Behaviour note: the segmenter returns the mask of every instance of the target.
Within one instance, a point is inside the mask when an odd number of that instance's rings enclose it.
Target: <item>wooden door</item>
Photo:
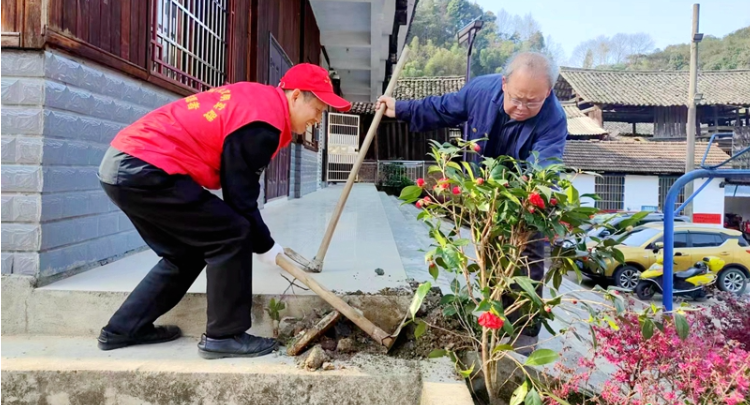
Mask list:
[[[290,145],[281,150],[270,163],[266,171],[265,178],[265,201],[269,201],[278,198],[288,196],[290,183],[289,179],[291,159],[291,154]],[[284,51],[272,35],[269,35],[270,46],[269,69],[269,85],[275,86],[279,84],[281,78],[292,65],[292,64]]]

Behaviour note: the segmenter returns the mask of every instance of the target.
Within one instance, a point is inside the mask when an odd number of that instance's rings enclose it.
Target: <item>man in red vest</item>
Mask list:
[[[257,254],[260,261],[272,265],[282,249],[273,239],[258,210],[257,201],[260,191],[259,177],[273,157],[291,142],[292,132],[303,134],[308,126],[318,123],[328,106],[344,112],[351,107],[350,103],[335,94],[326,69],[310,64],[300,64],[290,68],[277,87],[248,82],[241,82],[212,89],[168,104],[146,115],[116,135],[99,168],[99,179],[106,194],[130,219],[146,243],[161,259],[128,297],[102,330],[98,339],[99,349],[109,350],[132,345],[171,341],[182,335],[177,326],[155,326],[154,321],[178,304],[205,266],[207,275],[207,328],[198,345],[200,355],[205,358],[250,357],[268,354],[278,348],[275,340],[250,335],[252,294],[252,253]],[[222,188],[223,200],[206,190]]]

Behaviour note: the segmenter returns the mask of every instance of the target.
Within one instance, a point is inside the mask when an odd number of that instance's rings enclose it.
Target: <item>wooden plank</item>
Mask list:
[[[140,13],[141,4],[145,2],[136,0],[131,2],[130,9],[131,16],[130,23],[130,54],[129,61],[141,67],[146,67],[141,62],[141,58],[139,54],[140,48],[140,19],[143,18]]]
[[[121,49],[118,55],[119,56],[126,60],[130,60],[131,26],[131,0],[121,0]]]
[[[26,0],[24,10],[23,30],[21,31],[21,40],[23,48],[41,48],[44,43],[43,28],[44,24],[42,20],[43,15],[42,10],[42,0]]]
[[[79,12],[77,16],[75,30],[72,31],[73,35],[88,43],[89,43],[89,29],[88,25],[89,21],[88,17],[90,11],[90,7],[92,0],[79,0]]]
[[[323,318],[315,325],[309,329],[287,349],[287,354],[291,356],[296,356],[306,348],[310,344],[327,332],[330,328],[334,326],[339,319],[341,315],[338,311],[334,310]]]
[[[63,5],[62,16],[62,24],[60,32],[66,32],[74,33],[76,30],[77,19],[78,9],[78,0],[61,0]]]
[[[122,1],[113,1],[110,8],[111,16],[111,29],[112,33],[110,37],[111,43],[110,48],[110,52],[115,55],[120,56],[121,52],[122,18]]]
[[[0,45],[3,47],[20,47],[21,45],[20,37],[20,33],[16,32],[3,32],[0,38]]]
[[[92,45],[97,47],[102,48],[101,44],[101,0],[89,0],[88,20],[89,28],[88,26],[89,33],[89,37],[88,42]],[[108,51],[110,49],[103,48]]]
[[[16,24],[20,20],[17,20],[17,14],[16,12],[18,4],[16,0],[4,0],[0,3],[1,23],[1,29],[3,33],[16,33],[20,31]]]
[[[111,37],[112,33],[112,9],[118,1],[111,1],[103,0],[100,5],[100,32],[99,47],[111,53],[112,49]]]
[[[48,23],[50,27],[57,28],[61,28],[63,24],[63,0],[47,0],[48,4]]]

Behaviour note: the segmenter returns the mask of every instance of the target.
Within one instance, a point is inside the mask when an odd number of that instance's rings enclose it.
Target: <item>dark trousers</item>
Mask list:
[[[531,237],[534,242],[527,244],[522,252],[522,256],[526,258],[530,264],[528,269],[528,273],[519,274],[530,277],[532,280],[542,282],[545,274],[544,263],[545,243],[542,239],[543,235],[540,233]],[[520,310],[516,310],[507,317],[510,322],[519,326],[526,324],[527,316]],[[527,327],[522,329],[521,333],[525,335],[534,337],[538,336],[541,330],[541,323],[532,321]],[[514,301],[511,297],[504,296],[502,301],[505,308],[512,305]],[[543,287],[540,283],[535,291],[540,297],[543,297]],[[520,290],[516,284],[512,288]],[[521,322],[515,324],[520,318]]]
[[[151,166],[149,173],[120,175],[115,184],[100,183],[111,200],[128,216],[143,239],[161,258],[115,313],[105,328],[111,332],[131,335],[152,326],[154,321],[171,309],[179,302],[204,268],[207,266],[207,336],[224,336],[242,333],[251,327],[252,282],[252,245],[249,222],[233,210],[222,200],[200,186],[188,176],[170,175]]]

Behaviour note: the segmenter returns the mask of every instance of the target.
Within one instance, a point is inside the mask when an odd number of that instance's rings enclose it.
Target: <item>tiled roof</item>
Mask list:
[[[393,95],[396,100],[404,100],[419,99],[430,96],[437,96],[452,92],[456,92],[460,90],[466,82],[464,76],[436,76],[434,77],[423,77],[405,78],[399,79]],[[374,103],[366,102],[353,102],[350,113],[355,114],[375,114]]]
[[[574,103],[563,103],[562,105],[566,115],[568,132],[572,136],[591,136],[608,134],[606,130],[598,125],[595,121],[584,114],[581,111]]]
[[[600,171],[630,173],[684,173],[686,149],[686,142],[671,141],[657,142],[647,141],[643,142],[631,141],[585,141],[571,140],[566,143],[563,160],[566,166],[587,171]],[[717,146],[713,145],[707,159],[707,164],[719,164],[730,157]],[[708,145],[708,142],[696,142],[695,149],[695,166],[699,166]]]
[[[569,68],[565,67],[560,70],[561,79],[556,86],[556,93],[567,94],[566,88],[572,88],[576,95],[586,101],[598,104],[613,104],[637,106],[681,106],[686,105],[689,81],[689,71],[613,71]],[[750,105],[750,70],[734,70],[730,71],[710,71],[698,72],[698,93],[702,93],[703,97],[698,104],[705,105]]]

